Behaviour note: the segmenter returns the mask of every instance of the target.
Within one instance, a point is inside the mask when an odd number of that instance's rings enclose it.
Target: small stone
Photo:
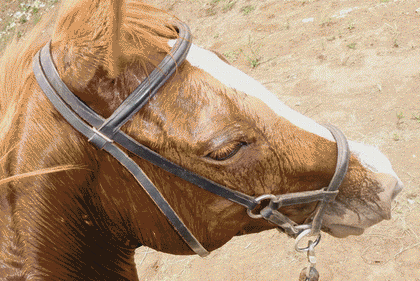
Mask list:
[[[33,4],[32,6],[36,8],[40,8],[45,7],[45,3],[42,3],[38,0],[36,0]]]
[[[20,18],[23,14],[23,13],[19,11],[17,12],[13,15],[15,18]]]
[[[355,9],[357,9],[357,7],[353,8],[344,9],[339,12],[340,16],[344,16],[349,13]]]
[[[303,19],[302,22],[304,23],[313,22],[314,20],[314,18],[305,18],[307,19]]]
[[[349,13],[357,9],[358,9],[358,7],[355,7],[351,8],[340,10],[338,15],[334,15],[331,17],[336,18],[343,18]]]

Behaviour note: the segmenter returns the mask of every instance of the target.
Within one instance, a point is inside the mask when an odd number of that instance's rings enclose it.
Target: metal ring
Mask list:
[[[310,250],[310,247],[314,248],[314,247],[318,245],[321,239],[321,235],[319,232],[318,236],[312,244],[311,242],[311,246],[308,246],[303,248],[299,248],[299,243],[301,239],[311,233],[312,229],[305,229],[296,237],[295,246],[295,250],[299,252],[306,252]]]
[[[304,230],[311,229],[312,226],[309,224],[304,224],[300,225],[291,225],[291,227],[292,231],[296,234],[294,235],[298,235],[304,231]]]
[[[247,209],[247,212],[250,217],[256,219],[262,218],[262,215],[260,214],[256,214],[252,213],[252,210],[251,209]]]
[[[261,201],[268,199],[275,199],[276,197],[275,195],[269,194],[265,194],[260,196],[256,198],[255,199],[255,200],[258,204],[262,202]]]
[[[261,201],[269,199],[272,200],[276,198],[276,196],[271,194],[264,194],[254,199],[257,203],[258,204],[257,207],[261,202]],[[264,217],[260,214],[254,214],[251,209],[247,209],[247,212],[250,217],[256,219],[257,219]]]

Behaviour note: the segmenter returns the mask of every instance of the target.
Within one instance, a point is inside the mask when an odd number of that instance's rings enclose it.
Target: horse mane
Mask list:
[[[32,68],[32,60],[35,55],[49,40],[54,39],[56,29],[61,22],[72,22],[73,12],[68,13],[76,1],[67,1],[62,3],[60,9],[52,10],[34,27],[32,31],[22,38],[18,39],[16,37],[8,44],[0,58],[0,186],[11,181],[42,174],[66,170],[75,168],[70,165],[66,165],[49,168],[5,178],[6,164],[6,157],[15,147],[19,141],[13,137],[16,130],[14,125],[21,114],[19,112],[31,94],[38,89]],[[170,24],[177,18],[162,10],[141,2],[129,1],[121,6],[122,14],[117,24],[131,44],[131,51],[135,50],[136,58],[140,58],[141,66],[147,74],[146,63],[156,65],[156,60],[143,50],[152,49],[158,52],[169,53],[170,48],[167,43],[168,39],[174,39],[178,37],[177,30]],[[92,9],[86,13],[93,12],[101,0],[93,0],[97,5],[86,6]],[[79,39],[87,41],[92,37]],[[76,13],[84,13],[81,8]],[[77,30],[69,30],[69,32],[77,32]],[[79,1],[76,5],[83,2]]]

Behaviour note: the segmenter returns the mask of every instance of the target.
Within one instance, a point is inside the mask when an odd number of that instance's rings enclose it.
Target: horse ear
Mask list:
[[[166,52],[170,49],[167,43],[162,39],[176,37],[176,32],[174,28],[168,28],[167,19],[167,14],[158,9],[137,1],[109,0],[69,0],[62,3],[58,21],[52,37],[52,54],[62,78],[66,82],[75,81],[79,86],[86,85],[95,74],[98,68],[102,67],[110,78],[116,78],[128,63],[145,56],[150,62],[150,49]],[[156,50],[156,46],[161,46],[161,50]]]
[[[89,81],[94,74],[97,68],[101,66],[107,71],[110,76],[116,76],[119,72],[119,61],[121,54],[121,48],[119,42],[122,13],[123,1],[113,0],[108,1],[98,0],[75,0],[71,1],[64,1],[60,9],[58,21],[52,37],[52,45],[53,55],[58,68],[62,67],[59,71],[63,78],[70,75],[84,81]]]

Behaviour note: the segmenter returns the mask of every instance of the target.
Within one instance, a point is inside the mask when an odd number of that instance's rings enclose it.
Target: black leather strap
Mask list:
[[[275,209],[279,209],[280,207],[293,205],[300,204],[304,204],[317,201],[334,199],[337,194],[338,194],[338,190],[333,191],[329,191],[327,188],[323,188],[323,189],[312,191],[299,192],[280,195],[275,199],[270,201],[270,208]]]
[[[81,117],[92,126],[98,128],[104,123],[105,119],[99,115],[89,107],[84,104],[81,100],[70,91],[65,83],[61,79],[52,59],[51,54],[51,42],[49,42],[41,49],[40,54],[37,54],[38,59],[34,59],[36,63],[36,67],[39,69],[40,75],[44,72],[45,79],[41,76],[41,80],[47,79],[52,88],[51,90],[56,92],[55,93],[77,114],[78,118]],[[40,57],[40,65],[37,64]],[[36,76],[39,73],[35,72]],[[73,119],[76,117],[72,117],[72,121]],[[37,77],[38,83],[39,81]]]
[[[336,168],[332,179],[327,189],[328,192],[334,192],[338,190],[347,173],[350,157],[350,151],[349,147],[348,142],[345,136],[339,129],[334,126],[330,125],[323,125],[328,129],[329,129],[336,141],[337,149],[337,159]],[[312,226],[311,235],[317,235],[320,231],[322,222],[322,218],[326,207],[330,202],[334,200],[336,196],[328,196],[321,200],[317,208],[314,218],[312,222]],[[338,192],[335,193],[338,194]]]
[[[262,217],[281,228],[284,232],[290,236],[295,238],[299,233],[300,230],[296,228],[298,224],[290,219],[288,217],[281,213],[276,209],[274,209],[269,206],[263,208],[260,213]]]
[[[147,79],[142,82],[133,92],[114,112],[102,125],[99,131],[110,138],[119,131],[120,127],[124,124],[145,105],[148,100],[155,95],[159,88],[170,78],[177,68],[185,59],[191,44],[191,35],[188,26],[180,22],[177,22],[173,24],[178,28],[179,36],[182,40],[177,40],[171,51],[172,56],[166,56],[156,69],[151,72]]]

